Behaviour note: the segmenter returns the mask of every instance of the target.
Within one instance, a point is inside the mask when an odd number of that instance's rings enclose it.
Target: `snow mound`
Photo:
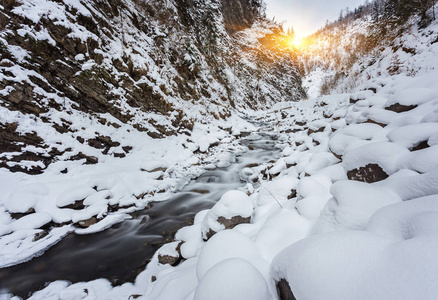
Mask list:
[[[251,201],[248,196],[244,192],[236,190],[232,190],[225,193],[221,198],[206,215],[202,224],[202,234],[204,239],[208,239],[208,232],[211,230],[215,232],[218,232],[226,228],[228,224],[227,220],[231,220],[235,217],[240,217],[244,219],[250,218],[253,212],[253,206]],[[233,227],[237,224],[230,224],[228,225]]]
[[[343,164],[347,170],[351,170],[366,166],[369,164],[378,164],[389,176],[399,170],[399,161],[401,157],[410,152],[406,148],[393,143],[385,142],[379,142],[366,145],[352,150],[346,153],[343,160]]]
[[[288,196],[291,194],[292,190],[296,189],[298,182],[296,178],[286,176],[274,181],[262,184],[260,191],[256,199],[255,205],[259,206],[269,204],[269,203],[280,202],[286,201]]]
[[[209,270],[215,265],[220,262],[230,258],[240,258],[245,259],[254,264],[261,260],[260,254],[255,244],[245,235],[235,230],[226,230],[218,233],[211,238],[206,244],[200,253],[197,268],[197,276],[200,281]]]
[[[401,201],[401,198],[395,193],[388,189],[380,188],[374,185],[355,181],[345,181],[337,181],[331,188],[332,197],[322,211],[321,215],[313,229],[313,233],[319,233],[347,229],[361,230],[365,229],[371,216],[378,210],[383,207]]]
[[[435,284],[438,262],[435,258],[434,250],[438,245],[438,226],[437,195],[394,204],[380,210],[372,217],[367,231],[341,231],[328,234],[314,236],[298,242],[281,252],[274,260],[272,264],[272,273],[276,281],[286,279],[289,283],[295,296],[299,299],[411,299],[435,299],[438,294],[438,288]],[[315,282],[325,282],[316,286]]]
[[[246,260],[239,258],[231,258],[222,261],[213,266],[204,276],[200,282],[196,290],[194,300],[227,300],[231,299],[248,300],[265,300],[270,298],[266,282],[264,278],[256,268]]]

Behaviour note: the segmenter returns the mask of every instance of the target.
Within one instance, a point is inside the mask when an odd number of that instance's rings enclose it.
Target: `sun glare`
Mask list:
[[[303,44],[303,38],[295,36],[289,36],[281,38],[282,41],[281,42],[282,46],[286,48],[300,48]]]
[[[298,48],[302,45],[303,41],[303,39],[296,36],[292,37],[291,37],[288,42],[289,46]]]

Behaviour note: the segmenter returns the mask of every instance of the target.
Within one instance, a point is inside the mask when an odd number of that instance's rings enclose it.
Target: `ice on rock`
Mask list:
[[[42,231],[38,229],[24,229],[21,225],[16,228],[17,230],[0,238],[0,267],[2,268],[21,263],[27,261],[55,244],[73,230],[71,226],[65,226],[52,229],[47,236],[36,241],[34,236]],[[29,219],[33,222],[31,227],[35,227],[49,219],[45,216],[41,216],[42,220],[40,220],[40,216],[35,219]]]
[[[204,275],[197,288],[195,293],[194,300],[227,300],[231,299],[248,300],[265,300],[271,298],[269,292],[265,279],[253,265],[247,261],[241,258],[230,258],[220,262],[213,267]]]
[[[191,138],[195,144],[199,145],[199,151],[203,152],[207,152],[211,145],[218,143],[219,143],[219,141],[223,139],[226,135],[224,131],[220,131],[210,132],[208,125],[196,124],[193,129],[192,133]]]
[[[333,131],[335,131],[340,129],[341,128],[345,127],[347,124],[346,125],[346,121],[343,117],[342,119],[336,120],[331,123],[332,132]]]
[[[204,209],[206,210],[203,210],[199,212],[195,215],[194,221],[194,225],[199,224],[201,224],[203,221],[205,217],[208,213],[211,210],[207,209]]]
[[[13,220],[11,216],[5,209],[5,208],[0,206],[0,228],[2,228],[3,225],[7,225],[11,223],[12,219]],[[1,232],[1,230],[0,231],[0,235],[2,235]]]
[[[180,244],[180,242],[171,242],[173,243],[168,243],[164,245],[156,252],[158,255],[158,259],[161,264],[168,264],[172,266],[176,264],[180,259],[180,254],[177,249],[179,248]]]
[[[310,122],[308,125],[309,129],[313,131],[317,131],[320,130],[325,129],[325,127],[329,124],[326,121],[322,120],[317,120]]]
[[[346,180],[347,176],[344,167],[339,162],[338,164],[334,164],[318,171],[313,177],[316,179],[320,176],[324,177],[331,181],[333,183],[340,180]],[[327,182],[325,180],[325,178],[323,182]]]
[[[59,299],[58,294],[69,286],[69,282],[58,280],[60,281],[56,281],[49,284],[46,289],[40,291],[36,291],[29,299],[35,300],[40,299]]]
[[[89,206],[81,210],[76,210],[72,212],[71,217],[72,222],[77,223],[77,222],[87,220],[93,217],[97,216],[100,218],[107,213],[107,205],[103,203],[101,204]]]
[[[102,204],[106,205],[109,201],[110,197],[111,199],[112,193],[108,190],[104,190],[96,192],[95,193],[85,198],[84,203],[84,205],[88,205],[87,206],[91,205]]]

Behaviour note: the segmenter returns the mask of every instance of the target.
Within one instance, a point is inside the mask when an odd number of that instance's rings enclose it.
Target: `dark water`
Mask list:
[[[0,290],[7,291],[22,297],[28,297],[32,292],[43,288],[47,283],[58,280],[67,280],[73,282],[88,281],[100,278],[108,278],[115,286],[127,282],[133,282],[137,275],[143,270],[158,248],[165,243],[172,241],[174,234],[178,229],[191,224],[196,213],[204,209],[211,208],[225,192],[246,185],[240,179],[239,174],[240,170],[249,165],[260,164],[271,160],[278,156],[279,150],[275,148],[275,137],[261,133],[258,140],[247,138],[240,142],[252,149],[241,156],[231,166],[208,171],[195,180],[191,181],[182,191],[177,193],[169,200],[157,203],[152,203],[150,208],[132,214],[133,219],[124,221],[102,232],[90,235],[83,235],[70,234],[42,255],[28,262],[0,270]]]

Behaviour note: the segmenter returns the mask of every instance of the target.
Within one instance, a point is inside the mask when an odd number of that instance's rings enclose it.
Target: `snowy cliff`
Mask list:
[[[299,57],[310,99],[279,102],[265,109],[276,100],[294,100],[305,95],[296,81],[295,55],[278,45],[278,26],[266,21],[258,1],[174,1],[138,3],[92,2],[12,2],[1,7],[0,22],[7,25],[2,34],[2,101],[0,106],[3,167],[0,171],[0,297],[17,299],[14,294],[36,300],[51,299],[243,300],[438,299],[437,271],[438,220],[438,19],[422,23],[423,17],[414,15],[386,29],[368,13],[337,23],[317,33]],[[199,212],[175,233],[159,233],[156,254],[135,268],[135,282],[102,276],[68,281],[59,277],[25,290],[2,283],[40,276],[41,268],[56,269],[51,265],[34,263],[38,256],[69,234],[85,235],[134,221],[133,232],[149,225],[150,203],[167,200],[162,224],[169,220],[168,212],[175,208],[183,216],[201,193],[212,206]],[[51,47],[84,36],[82,53],[60,58]],[[220,176],[202,173],[208,169],[231,178],[228,167],[237,166],[237,188],[218,182],[218,191],[204,188]],[[47,61],[74,69],[73,79],[64,88],[62,73],[53,75]],[[134,8],[142,7],[148,19],[135,25]],[[21,279],[9,266],[31,264]],[[140,87],[152,86],[147,98],[134,96]],[[251,124],[233,112],[248,109]],[[185,186],[190,188],[181,198],[169,199]],[[71,21],[78,16],[89,16],[82,26]],[[63,28],[70,28],[64,37],[52,33]],[[93,46],[96,29],[105,33]],[[36,55],[32,54],[42,43],[47,45]],[[388,34],[376,40],[383,27]],[[144,219],[135,219],[144,207]],[[91,256],[83,244],[77,248]],[[159,140],[157,136],[178,133]],[[248,161],[251,151],[257,160]],[[199,177],[190,187],[189,179]],[[119,26],[103,29],[116,22]],[[103,246],[114,247],[114,242]]]
[[[130,124],[133,130],[158,138],[184,132],[189,133],[196,122],[227,118],[232,111],[263,108],[283,100],[299,100],[305,96],[295,65],[293,53],[273,46],[278,36],[283,34],[278,26],[265,19],[262,4],[258,1],[206,1],[188,0],[146,1],[60,1],[41,0],[22,1],[4,1],[0,9],[0,107],[3,117],[1,121],[2,152],[27,154],[1,155],[1,166],[16,171],[40,173],[53,161],[60,158],[67,149],[74,148],[80,143],[91,144],[87,137],[75,134],[74,121],[78,117],[98,122],[107,127],[116,129],[123,124]],[[46,136],[23,120],[32,119],[42,131],[53,131],[52,136],[62,136],[64,147],[53,147]],[[103,150],[119,144],[104,137],[99,133],[93,145]],[[87,153],[72,151],[60,159],[91,156]],[[39,151],[26,151],[19,145],[35,146]],[[37,165],[19,164],[22,160],[41,162]],[[19,119],[6,117],[19,114]],[[12,126],[7,119],[15,119]]]
[[[209,166],[222,163],[215,154],[229,152],[243,152],[236,140],[242,133],[254,130],[254,126],[238,116],[250,111],[261,109],[283,100],[297,101],[305,96],[295,63],[295,54],[278,43],[284,34],[279,26],[265,18],[261,1],[179,0],[156,1],[46,0],[6,0],[0,4],[0,176],[2,194],[0,198],[0,263],[3,268],[27,260],[51,246],[68,233],[74,231],[84,234],[102,230],[130,217],[129,213],[145,208],[149,202],[167,199]]]

